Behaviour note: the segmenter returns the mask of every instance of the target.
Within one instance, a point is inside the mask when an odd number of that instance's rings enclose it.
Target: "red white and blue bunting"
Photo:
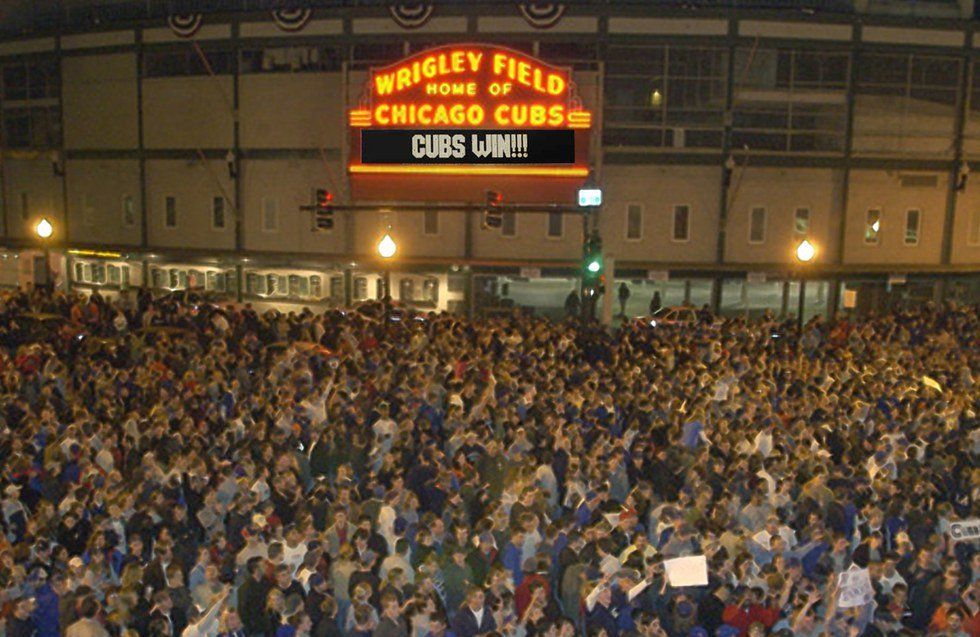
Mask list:
[[[200,28],[203,20],[202,14],[171,14],[167,20],[169,26],[172,32],[177,36],[183,38],[190,38],[194,36]]]
[[[272,11],[272,17],[279,29],[288,32],[297,32],[303,29],[309,21],[312,15],[312,9],[307,8],[305,9],[297,8],[295,9],[280,9]]]
[[[565,5],[561,3],[547,2],[533,2],[531,3],[522,3],[518,4],[518,10],[525,21],[533,27],[539,29],[547,29],[553,27],[560,21],[564,14],[565,10]]]
[[[406,29],[414,29],[422,27],[431,17],[434,11],[434,5],[422,2],[414,3],[403,3],[390,6],[389,11],[392,17],[399,26]]]

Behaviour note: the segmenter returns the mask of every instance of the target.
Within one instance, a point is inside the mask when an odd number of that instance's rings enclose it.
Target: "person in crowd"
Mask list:
[[[811,320],[799,334],[794,321],[718,319],[702,309],[694,325],[624,324],[613,333],[579,321],[553,322],[521,314],[470,321],[448,314],[399,313],[400,322],[373,311],[275,312],[137,292],[134,298],[36,289],[0,291],[0,584],[5,634],[23,637],[223,636],[230,637],[454,637],[770,635],[980,635],[980,553],[975,537],[953,537],[951,525],[979,517],[980,313],[972,306],[926,304],[881,315]],[[24,315],[41,311],[61,316],[60,325],[41,331]]]

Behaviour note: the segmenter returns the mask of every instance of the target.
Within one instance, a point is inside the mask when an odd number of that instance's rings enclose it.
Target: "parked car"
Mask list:
[[[681,306],[677,307],[662,308],[652,315],[641,317],[637,320],[641,325],[652,327],[676,325],[693,325],[698,323],[699,319],[698,312],[694,307]]]

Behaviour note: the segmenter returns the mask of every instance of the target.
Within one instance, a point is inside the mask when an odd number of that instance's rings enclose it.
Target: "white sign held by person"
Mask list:
[[[949,533],[950,537],[953,542],[973,542],[980,541],[980,519],[970,519],[972,520],[951,521],[949,525]]]
[[[708,584],[707,563],[704,555],[673,558],[663,562],[669,584],[674,587],[699,586],[704,586]]]
[[[843,608],[860,607],[872,601],[874,597],[874,593],[868,570],[852,565],[848,570],[840,574],[838,580],[838,607]]]

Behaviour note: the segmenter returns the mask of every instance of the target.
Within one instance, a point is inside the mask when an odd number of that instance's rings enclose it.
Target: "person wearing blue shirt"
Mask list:
[[[33,618],[37,631],[37,637],[60,637],[60,614],[59,609],[61,596],[65,593],[64,577],[60,574],[53,574],[48,579],[36,592],[36,605],[33,614]]]
[[[511,532],[509,540],[501,552],[501,563],[509,570],[512,575],[515,587],[519,585],[523,579],[522,563],[523,563],[522,549],[524,542],[524,533],[522,529],[518,528],[514,528]]]

